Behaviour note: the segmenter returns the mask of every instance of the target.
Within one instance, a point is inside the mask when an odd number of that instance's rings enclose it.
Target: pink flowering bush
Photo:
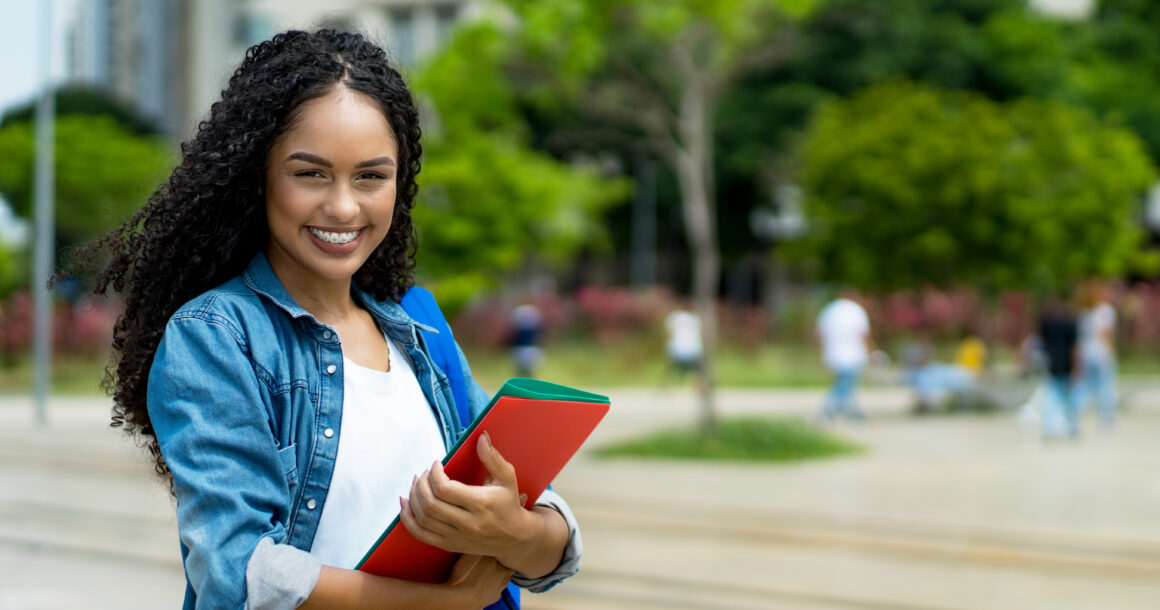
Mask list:
[[[1038,317],[1037,300],[1027,292],[1011,291],[988,300],[966,287],[946,290],[925,289],[860,299],[868,311],[876,341],[884,347],[922,333],[937,341],[956,341],[967,334],[979,335],[995,346],[1017,347],[1026,336],[1036,331]],[[630,341],[663,342],[665,316],[678,305],[678,299],[664,288],[640,293],[628,289],[587,286],[566,297],[547,293],[531,300],[542,312],[547,340],[566,335],[608,347]],[[723,343],[746,349],[756,349],[769,342],[807,344],[813,340],[815,319],[825,300],[800,290],[789,296],[775,316],[759,306],[721,302],[718,308],[719,337]],[[1157,349],[1160,345],[1160,284],[1142,283],[1118,288],[1113,301],[1119,316],[1118,335],[1124,349]],[[455,320],[456,337],[467,343],[492,347],[504,345],[509,332],[512,300],[496,296],[480,300],[463,310]]]
[[[107,353],[112,340],[113,325],[120,311],[120,304],[106,300],[84,301],[73,306],[59,300],[54,303],[53,314],[53,348],[56,353],[90,356],[99,356]],[[27,291],[17,291],[4,300],[0,301],[0,364],[12,364],[18,356],[30,351],[33,339],[33,300]]]

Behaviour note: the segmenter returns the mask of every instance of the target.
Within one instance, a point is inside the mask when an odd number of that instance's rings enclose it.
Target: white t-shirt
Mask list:
[[[353,569],[398,513],[400,497],[408,497],[413,475],[419,474],[445,455],[446,450],[435,414],[421,390],[408,358],[387,338],[390,354],[390,372],[368,369],[343,358],[344,391],[341,430],[334,471],[316,534],[310,552],[328,566]]]
[[[864,309],[852,300],[842,298],[831,302],[822,309],[817,320],[817,332],[821,340],[824,363],[833,370],[861,368],[866,364],[868,357],[866,346],[866,339],[869,333],[869,324],[868,317]]]
[[[1084,312],[1079,319],[1079,339],[1083,358],[1091,360],[1109,360],[1113,355],[1110,346],[1103,338],[1104,333],[1110,334],[1114,331],[1116,316],[1114,308],[1106,302],[1102,302]]]
[[[666,319],[665,324],[670,336],[667,345],[667,350],[670,357],[681,360],[695,360],[700,358],[702,351],[700,322],[697,316],[687,311],[677,310],[669,314]]]

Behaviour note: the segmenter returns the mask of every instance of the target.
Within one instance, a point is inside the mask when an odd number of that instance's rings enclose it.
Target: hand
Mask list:
[[[520,557],[533,547],[542,527],[542,520],[522,506],[528,501],[525,496],[519,495],[515,470],[491,444],[489,436],[484,432],[477,444],[478,456],[489,474],[482,486],[471,486],[449,479],[439,462],[414,479],[409,499],[401,499],[400,519],[406,529],[419,541],[453,552],[496,557],[508,565],[514,565],[514,558]]]
[[[501,564],[493,557],[481,557],[477,555],[462,555],[457,561],[448,579],[444,584],[463,590],[467,599],[474,607],[484,607],[497,601],[510,580],[512,571]]]

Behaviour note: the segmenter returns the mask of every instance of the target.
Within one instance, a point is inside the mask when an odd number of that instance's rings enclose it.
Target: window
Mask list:
[[[436,44],[441,45],[445,42],[454,26],[456,25],[459,15],[459,5],[453,4],[444,4],[435,6],[436,36]]]
[[[405,65],[414,65],[416,57],[415,25],[414,12],[409,8],[396,8],[389,11],[390,23],[388,45],[394,57]]]

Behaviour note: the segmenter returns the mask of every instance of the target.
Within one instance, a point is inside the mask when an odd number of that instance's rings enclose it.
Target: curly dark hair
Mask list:
[[[414,280],[416,238],[411,211],[416,194],[421,152],[418,112],[407,86],[382,49],[359,34],[329,30],[313,32],[287,31],[250,48],[194,137],[181,145],[182,158],[167,181],[152,194],[145,206],[114,231],[78,252],[78,258],[93,260],[98,255],[111,254],[110,261],[98,275],[94,293],[105,295],[110,287],[124,297],[125,310],[114,326],[113,351],[102,386],[114,399],[111,425],[132,434],[153,454],[157,475],[170,479],[146,408],[146,385],[154,356],[169,318],[185,302],[241,273],[255,254],[267,245],[268,229],[261,183],[270,147],[293,123],[300,105],[342,86],[365,94],[378,102],[394,133],[399,151],[396,200],[390,232],[353,277],[354,285],[381,300],[398,300]]]

